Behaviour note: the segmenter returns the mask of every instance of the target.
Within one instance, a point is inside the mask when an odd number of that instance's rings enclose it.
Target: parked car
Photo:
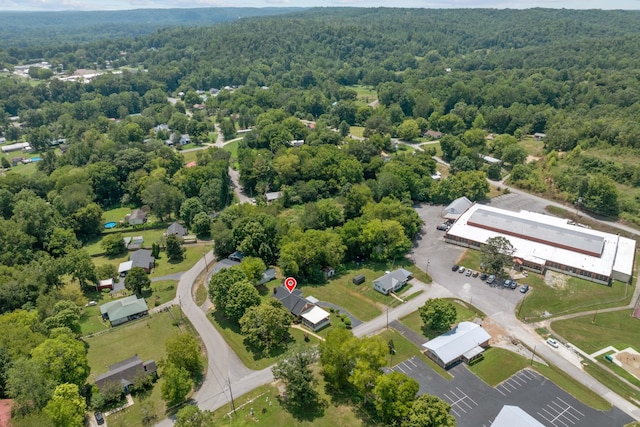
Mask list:
[[[521,285],[520,292],[524,294],[525,293],[529,290],[529,285],[523,285],[522,287]]]
[[[554,339],[552,338],[548,338],[547,341],[547,343],[551,346],[555,348],[558,348],[559,346],[558,342]]]
[[[505,287],[509,287],[511,285],[511,281],[510,279],[506,279],[504,285]]]
[[[448,224],[445,223],[438,225],[436,228],[441,231],[446,231],[451,227]]]
[[[496,278],[495,275],[491,275],[487,278],[486,283],[491,284],[495,281]]]
[[[518,285],[517,281],[513,280],[512,280],[510,285],[511,289],[516,289]]]
[[[464,266],[460,266],[458,270],[458,273],[464,273],[466,269]]]
[[[454,264],[451,269],[451,270],[455,272],[456,271],[458,270],[459,266],[456,264]]]
[[[100,425],[104,424],[105,421],[101,412],[100,411],[96,411],[94,414],[97,424]]]
[[[472,275],[473,278],[478,277],[479,273],[478,271],[474,271]]]
[[[473,271],[474,270],[468,269],[467,268],[465,275],[468,277],[472,275]]]
[[[488,276],[486,273],[482,273],[480,276],[480,280],[482,281],[486,281]]]

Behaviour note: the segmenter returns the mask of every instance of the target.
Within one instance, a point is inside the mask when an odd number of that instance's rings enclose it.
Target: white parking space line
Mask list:
[[[502,391],[501,391],[500,387],[502,387],[502,385],[499,386],[495,388],[502,396],[506,396],[506,394]],[[504,391],[507,391],[509,393],[511,392],[507,390]]]
[[[585,415],[559,397],[557,397],[544,407],[538,414],[552,425],[558,427],[571,427],[576,425]]]
[[[412,360],[413,358],[409,359],[405,362],[407,362],[413,365],[413,367],[417,367],[418,365]]]
[[[406,372],[399,366],[401,365],[397,365],[396,368],[400,370],[402,373],[406,374]]]
[[[575,411],[576,412],[583,417],[586,415],[584,414],[575,408],[570,405],[559,397],[557,397],[557,399],[568,407],[569,407]]]

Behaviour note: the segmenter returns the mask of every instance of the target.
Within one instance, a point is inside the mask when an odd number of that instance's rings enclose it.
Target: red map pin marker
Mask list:
[[[296,279],[292,277],[289,277],[284,280],[284,284],[290,293],[296,288],[297,284],[297,283]]]

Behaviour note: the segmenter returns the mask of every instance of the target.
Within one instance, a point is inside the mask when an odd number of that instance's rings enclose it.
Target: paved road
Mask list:
[[[190,269],[181,276],[177,291],[177,296],[184,313],[193,325],[205,345],[208,358],[208,369],[204,380],[200,388],[193,398],[201,410],[214,410],[222,406],[230,401],[230,388],[234,396],[239,396],[248,392],[259,386],[274,381],[270,368],[259,371],[253,371],[247,368],[230,348],[219,333],[208,320],[206,314],[197,306],[192,297],[192,287],[196,279],[207,267],[206,260],[213,260],[213,252],[209,252]],[[173,425],[174,419],[165,419],[156,425],[161,427]]]

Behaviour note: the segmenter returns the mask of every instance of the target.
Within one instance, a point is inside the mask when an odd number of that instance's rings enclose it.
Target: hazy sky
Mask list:
[[[0,0],[0,10],[25,11],[82,10],[118,10],[148,8],[180,8],[203,7],[271,7],[286,6],[291,7],[336,6],[375,7],[381,6],[392,7],[440,8],[510,8],[517,9],[539,7],[577,9],[640,9],[640,0],[486,0],[399,0],[393,1],[373,0],[223,0]]]

